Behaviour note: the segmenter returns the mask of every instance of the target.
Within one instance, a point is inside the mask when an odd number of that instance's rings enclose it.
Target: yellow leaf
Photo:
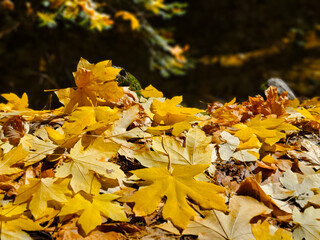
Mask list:
[[[91,85],[93,86],[95,83],[93,78],[93,74],[91,70],[86,69],[82,68],[76,70],[78,71],[74,73],[75,82],[77,87],[89,87]]]
[[[116,19],[117,17],[121,17],[125,20],[129,20],[131,23],[131,28],[132,30],[136,30],[140,28],[140,24],[138,20],[133,14],[126,11],[118,11],[115,15]]]
[[[163,126],[158,126],[152,127],[148,127],[146,131],[151,134],[154,135],[161,135],[165,133],[167,131],[173,128],[173,127],[169,125],[165,125]]]
[[[166,168],[149,168],[132,171],[132,173],[142,179],[152,183],[152,184],[139,190],[127,200],[130,202],[136,202],[133,210],[137,216],[143,216],[148,215],[154,212],[165,195],[167,199],[162,211],[164,219],[170,220],[175,226],[181,229],[186,228],[190,220],[196,216],[195,212],[187,202],[186,197],[188,197],[203,208],[206,209],[216,209],[227,212],[228,211],[223,197],[218,194],[226,192],[224,188],[207,182],[199,182],[193,179],[195,176],[203,172],[209,165],[204,165],[182,166],[175,166],[171,172]]]
[[[186,108],[178,105],[182,102],[182,97],[180,96],[176,96],[171,99],[167,99],[163,102],[161,102],[156,99],[153,100],[151,107],[151,111],[155,114],[154,117],[154,121],[157,123],[163,123],[168,125],[172,125],[175,123],[183,121],[193,121],[197,119],[198,118],[194,115],[201,112],[204,111],[199,109],[193,108]]]
[[[50,199],[59,202],[66,202],[67,200],[65,196],[68,192],[67,188],[69,181],[67,180],[57,183],[55,183],[56,179],[50,178],[44,178],[40,179],[32,178],[27,180],[31,183],[21,186],[17,191],[17,195],[14,204],[18,204],[26,202],[30,200],[29,207],[30,210],[35,219],[37,219],[43,215],[47,208],[47,203]]]
[[[11,201],[10,203],[9,203],[5,205],[0,208],[0,220],[9,220],[9,218],[15,218],[22,214],[27,208],[27,203],[17,205],[13,205]]]
[[[34,238],[32,238],[25,232],[22,230],[31,231],[39,231],[43,230],[43,227],[42,227],[37,223],[30,219],[24,216],[22,216],[18,218],[13,220],[7,221],[2,221],[1,224],[1,228],[0,239],[3,240],[13,240],[11,239],[18,240],[31,240]]]
[[[256,240],[292,240],[292,236],[291,232],[285,230],[281,228],[279,228],[272,234],[270,233],[269,224],[266,220],[262,223],[253,224],[251,225],[252,229],[252,232]]]
[[[260,160],[266,163],[278,163],[278,161],[271,156],[269,155],[267,155]]]
[[[19,162],[23,161],[27,156],[28,155],[28,151],[25,151],[22,146],[21,144],[12,149],[7,153],[4,155],[0,162],[0,175],[6,174],[7,175],[13,174],[18,172],[22,171],[22,169],[16,168],[11,168],[12,165]]]
[[[81,57],[77,65],[77,70],[81,69],[81,68],[89,70],[93,70],[92,69],[94,66],[94,64],[92,64],[88,61],[85,59]]]
[[[102,83],[106,83],[104,82],[115,80],[117,75],[118,75],[121,70],[121,68],[118,68],[112,67],[112,61],[110,60],[106,60],[98,63],[92,68],[92,72],[94,81],[99,84]]]
[[[23,93],[22,97],[20,99],[16,94],[12,93],[8,93],[10,94],[1,94],[1,96],[5,98],[8,102],[7,104],[2,106],[1,109],[6,110],[5,107],[10,108],[7,110],[27,110],[28,104],[28,97],[26,93]]]
[[[245,142],[241,142],[238,147],[240,149],[246,149],[255,148],[259,148],[263,145],[262,144],[259,140],[257,136],[253,134],[249,139],[249,140]]]
[[[97,101],[96,97],[96,93],[90,89],[85,87],[82,87],[75,90],[72,88],[62,89],[55,91],[56,94],[59,99],[59,101],[65,105],[65,113],[69,113],[73,111],[77,106],[96,106]]]
[[[81,141],[77,142],[75,146],[71,150],[69,155],[68,153],[69,160],[64,161],[56,170],[56,177],[60,178],[64,178],[72,175],[71,179],[70,184],[75,193],[79,192],[81,189],[85,192],[90,193],[91,192],[92,182],[94,178],[94,173],[97,173],[108,178],[116,179],[124,177],[124,173],[119,169],[121,168],[117,165],[106,161],[116,155],[120,147],[118,144],[111,142],[106,142],[101,138],[97,138],[94,142],[85,149],[81,146]]]
[[[233,126],[239,129],[234,136],[238,137],[242,142],[246,142],[250,140],[254,135],[258,137],[260,141],[272,145],[279,141],[281,139],[287,137],[284,131],[289,130],[299,130],[298,128],[290,124],[286,123],[284,119],[278,118],[270,118],[261,120],[261,115],[257,115],[256,117],[252,119],[246,124],[237,124]]]
[[[176,164],[183,165],[187,164],[191,165],[202,164],[210,164],[212,160],[211,160],[213,148],[209,145],[211,141],[211,137],[207,137],[203,131],[199,127],[195,127],[190,129],[186,136],[186,141],[185,143],[186,147],[182,147],[180,143],[176,141],[174,137],[167,136],[159,137],[153,137],[152,145],[153,151],[148,150],[141,152],[135,154],[135,158],[143,165],[149,167],[164,167],[168,165],[170,159],[170,164],[174,165]]]
[[[98,86],[97,91],[98,96],[108,101],[112,102],[116,102],[121,98],[124,96],[124,92],[123,88],[119,87],[117,82],[115,81],[109,81],[105,83]]]
[[[171,130],[172,130],[172,134],[175,136],[179,136],[180,134],[186,130],[188,130],[191,128],[191,124],[187,121],[181,121],[183,122],[179,122],[172,125],[157,126],[153,127],[149,127],[147,128],[147,132],[151,133],[153,135],[161,135],[165,133],[166,131]]]
[[[65,137],[66,139],[65,134],[60,133],[60,132],[49,127],[45,127],[46,130],[51,141],[52,140],[55,144],[59,145],[63,145],[66,142]]]
[[[163,93],[159,91],[150,84],[149,86],[144,89],[141,90],[141,93],[144,97],[149,98],[153,97],[156,98],[161,98],[163,97]]]
[[[81,58],[78,64],[77,70],[74,74],[76,84],[78,88],[75,90],[71,88],[66,89],[62,89],[55,92],[60,100],[65,106],[65,112],[68,113],[72,112],[75,107],[88,106],[97,106],[97,97],[103,98],[108,101],[115,102],[119,100],[124,94],[123,89],[119,87],[116,81],[115,82],[116,77],[121,70],[120,68],[116,68],[112,67],[111,60],[102,61],[96,64],[91,64],[85,59]]]
[[[191,124],[187,121],[182,121],[184,122],[179,122],[174,124],[173,127],[172,133],[174,136],[178,136],[183,132],[186,130],[189,130],[191,128]]]
[[[74,110],[69,118],[62,127],[56,130],[46,127],[45,128],[47,131],[49,137],[53,142],[62,147],[72,148],[74,145],[85,132],[90,132],[94,133],[95,130],[101,129],[105,130],[107,128],[117,120],[119,119],[118,110],[117,108],[112,109],[109,107],[79,107]]]
[[[53,144],[50,140],[46,141],[42,140],[39,138],[35,136],[30,134],[26,134],[21,140],[22,145],[24,140],[26,137],[26,141],[29,145],[24,149],[28,151],[28,154],[24,162],[25,162],[25,166],[28,166],[40,161],[46,157],[48,155],[52,154],[54,150],[55,150],[57,146]]]
[[[87,200],[82,195],[78,194],[71,199],[62,207],[61,212],[57,215],[62,216],[72,214],[79,214],[80,216],[78,220],[78,224],[80,224],[85,233],[88,234],[92,230],[102,223],[101,215],[112,219],[116,221],[128,221],[125,214],[122,210],[122,208],[120,205],[110,202],[120,197],[113,194],[103,194],[94,196],[91,201]]]

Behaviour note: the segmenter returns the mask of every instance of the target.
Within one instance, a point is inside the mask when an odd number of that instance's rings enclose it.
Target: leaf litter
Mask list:
[[[120,69],[112,67],[112,62],[108,60],[93,64],[81,58],[74,76],[76,87],[57,90],[55,92],[63,106],[57,109],[37,111],[28,107],[28,96],[24,93],[21,98],[13,93],[1,95],[8,101],[0,104],[0,204],[1,239],[34,239],[45,236],[52,239],[248,239],[320,239],[320,163],[319,132],[320,126],[318,98],[301,102],[297,99],[289,100],[286,91],[279,95],[276,88],[271,86],[265,92],[266,99],[262,96],[249,97],[248,101],[237,103],[235,99],[224,104],[217,102],[210,103],[207,109],[188,108],[181,105],[182,95],[168,99],[151,85],[141,91],[141,98],[128,87],[120,87],[116,80]]]

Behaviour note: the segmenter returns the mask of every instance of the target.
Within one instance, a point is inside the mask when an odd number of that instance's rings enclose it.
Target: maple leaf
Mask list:
[[[150,85],[146,87],[147,88],[141,90],[141,93],[144,97],[149,98],[153,97],[156,98],[161,98],[163,97],[163,93],[159,91],[150,84]]]
[[[27,207],[27,203],[25,203],[17,205],[13,205],[13,204],[11,201],[3,206],[1,206],[0,211],[0,219],[1,221],[6,220],[11,220],[18,217],[25,211],[26,211]]]
[[[295,108],[295,112],[296,111],[302,115],[308,121],[309,121],[310,126],[315,129],[319,129],[320,128],[319,107],[315,108],[306,109],[302,107],[301,109],[297,108]]]
[[[59,100],[65,107],[65,113],[69,113],[73,111],[76,107],[81,106],[95,106],[96,104],[96,96],[94,92],[90,89],[84,88],[86,87],[82,87],[75,90],[73,88],[61,89],[55,91],[55,93],[59,99]]]
[[[3,240],[13,240],[11,239],[20,240],[31,240],[34,238],[32,238],[25,232],[22,230],[29,231],[40,231],[44,229],[44,228],[37,223],[30,219],[24,216],[20,216],[20,217],[13,220],[3,221],[1,221],[1,228],[0,239]]]
[[[130,197],[128,198],[127,202],[136,202],[133,210],[137,216],[143,216],[148,215],[154,212],[165,195],[167,199],[162,211],[164,219],[170,220],[175,226],[181,229],[186,228],[189,222],[196,214],[187,202],[187,197],[191,199],[205,209],[216,209],[227,212],[227,208],[224,202],[224,198],[219,195],[219,193],[225,193],[225,188],[206,182],[199,182],[193,179],[193,177],[203,172],[209,165],[200,164],[199,165],[187,166],[174,166],[171,173],[167,168],[149,168],[132,171],[133,174],[142,179],[152,183],[151,185],[140,189]]]
[[[259,155],[258,151],[260,146],[255,144],[252,144],[240,147],[241,144],[239,138],[236,137],[229,133],[225,131],[223,131],[220,135],[220,137],[226,142],[219,144],[219,155],[222,160],[227,161],[233,158],[237,159],[237,160],[246,162],[255,161],[258,159]],[[246,147],[251,149],[242,149]],[[236,149],[240,149],[239,148],[243,150],[240,150],[236,151]]]
[[[151,107],[151,111],[155,114],[154,117],[154,122],[157,123],[162,123],[166,124],[171,125],[178,122],[185,121],[185,120],[192,121],[197,120],[196,114],[204,111],[199,109],[193,108],[188,108],[180,106],[179,105],[182,101],[182,96],[176,96],[171,99],[167,99],[163,102],[161,102],[156,99],[153,100]]]
[[[37,219],[42,216],[45,212],[47,208],[47,201],[52,200],[59,202],[66,202],[67,200],[65,196],[68,192],[67,185],[68,187],[69,181],[67,179],[60,182],[56,182],[57,179],[49,178],[43,178],[39,179],[33,178],[28,179],[29,183],[18,188],[16,197],[14,203],[18,204],[30,201],[29,208],[31,212],[35,219]]]
[[[22,97],[20,99],[16,94],[12,93],[8,93],[10,94],[1,94],[1,96],[5,98],[8,102],[7,104],[0,104],[0,109],[3,110],[31,110],[27,108],[28,106],[28,97],[26,93],[23,93]]]
[[[262,96],[259,95],[255,97],[249,97],[249,98],[248,102],[243,104],[250,111],[254,114],[262,114],[265,116],[273,114],[280,116],[286,114],[286,108],[289,104],[290,102],[288,98],[288,93],[286,92],[281,93],[278,97],[278,91],[277,87],[271,86],[269,88],[265,90],[265,94],[267,99],[265,101]]]
[[[215,210],[203,212],[204,218],[197,216],[194,223],[192,221],[190,224],[183,232],[183,234],[194,234],[199,235],[199,239],[207,239],[224,240],[228,239],[232,240],[236,240],[253,239],[254,237],[252,234],[250,220],[254,217],[263,214],[267,214],[272,211],[262,203],[250,197],[246,196],[234,196],[230,199],[229,208],[229,214],[227,215],[221,212]]]
[[[22,170],[22,169],[10,167],[16,163],[23,161],[28,155],[28,151],[24,150],[21,144],[18,146],[13,148],[3,156],[2,157],[0,161],[0,175],[6,174],[7,175],[8,175],[23,171]]]
[[[22,215],[27,207],[27,202],[19,205],[13,205],[11,201],[0,208],[0,229],[1,227],[0,239],[10,240],[13,239],[19,239],[23,240],[28,239],[33,239],[25,232],[22,230],[33,231],[39,231],[44,229],[39,224],[26,217]]]
[[[211,156],[213,148],[210,144],[211,142],[211,137],[207,137],[205,133],[198,127],[195,127],[190,129],[186,135],[185,146],[187,147],[182,147],[180,143],[173,137],[166,136],[162,137],[154,137],[153,139],[152,148],[157,151],[168,155],[172,164],[188,164],[192,165],[199,164],[211,164]]]
[[[237,194],[246,196],[250,196],[258,200],[263,203],[272,210],[272,213],[274,216],[286,218],[285,217],[291,216],[290,212],[291,212],[289,208],[289,213],[288,213],[286,208],[285,207],[283,211],[283,207],[280,208],[276,202],[269,196],[264,192],[260,184],[252,177],[248,177],[243,181],[241,182],[240,186],[237,191]]]
[[[54,150],[56,147],[55,143],[54,145],[48,138],[46,141],[42,140],[36,136],[33,136],[37,133],[34,133],[34,135],[28,134],[25,135],[20,141],[21,145],[23,146],[24,150],[28,151],[28,154],[25,160],[24,159],[25,166],[28,166],[40,161],[46,157],[48,155],[52,154]]]
[[[295,190],[292,190],[286,189],[282,187],[280,182],[272,182],[261,186],[261,188],[264,192],[266,194],[271,197],[272,201],[282,210],[288,213],[292,213],[292,208],[291,210],[290,206],[287,201],[284,201],[287,199],[291,197],[294,191]]]
[[[109,107],[79,107],[74,110],[68,120],[63,124],[62,128],[55,130],[48,127],[44,128],[47,130],[49,138],[57,144],[63,147],[69,148],[73,147],[75,143],[79,140],[79,137],[89,131],[93,133],[98,130],[104,130],[114,123],[119,117],[119,110],[116,108],[112,109]]]
[[[132,129],[128,131],[128,127],[137,119],[140,111],[139,105],[135,105],[120,113],[120,119],[114,122],[114,124],[103,133],[103,136],[111,141],[119,144],[120,148],[118,152],[119,154],[127,157],[134,158],[137,150],[141,148],[141,144],[135,144],[127,140],[131,139],[146,138],[150,137],[150,134],[144,131],[146,127],[137,127]]]
[[[207,110],[212,118],[209,121],[209,123],[215,123],[220,125],[221,126],[230,126],[240,122],[240,121],[245,110],[241,104],[239,104],[235,103],[236,99],[237,98],[233,98],[231,101],[224,104],[223,105],[219,102],[215,102],[212,104],[208,105],[208,109]]]
[[[75,193],[76,193],[82,190],[88,193],[90,192],[94,172],[108,178],[116,179],[117,178],[121,178],[125,176],[118,165],[106,161],[106,159],[109,159],[117,154],[120,146],[118,144],[111,142],[106,142],[101,138],[97,138],[94,142],[85,149],[84,148],[81,143],[81,141],[77,142],[68,155],[69,160],[63,162],[56,170],[55,176],[59,178],[64,178],[72,175],[71,179],[70,184]]]
[[[266,220],[262,223],[252,224],[252,232],[256,240],[292,240],[292,236],[291,232],[289,232],[281,228],[279,228],[272,234],[270,233],[269,224]]]
[[[74,73],[75,81],[77,88],[76,90],[72,89],[73,88],[62,89],[55,92],[59,99],[65,106],[65,112],[69,113],[73,111],[76,106],[97,106],[97,97],[103,98],[108,101],[115,102],[121,98],[124,93],[122,88],[118,87],[117,83],[115,80],[117,75],[121,69],[116,68],[112,67],[112,62],[109,60],[103,61],[96,64],[91,64],[87,61],[85,59],[81,58],[77,68],[77,72]]]
[[[319,188],[320,184],[320,173],[316,174],[312,174],[305,176],[301,176],[300,174],[295,173],[290,170],[289,170],[284,173],[284,175],[279,180],[284,187],[289,190],[294,190],[290,197],[294,197],[299,205],[303,207],[307,204],[309,199],[314,195],[313,191],[311,189],[315,188]],[[302,178],[303,177],[303,179],[301,182],[298,180]]]
[[[318,145],[311,141],[307,139],[303,139],[301,142],[301,146],[302,146],[308,151],[300,151],[292,150],[288,151],[288,155],[294,158],[301,159],[305,160],[309,162],[313,165],[319,166],[320,164],[320,148]]]
[[[101,215],[112,219],[116,221],[128,221],[128,220],[120,205],[110,202],[120,197],[113,194],[107,194],[95,195],[89,200],[85,198],[80,194],[76,194],[73,198],[68,201],[62,208],[58,216],[62,216],[72,214],[79,214],[80,216],[77,222],[80,224],[85,233],[88,234],[92,230],[102,223]]]
[[[138,152],[133,156],[143,165],[149,167],[166,167],[169,161],[171,165],[172,164],[179,164],[183,165],[187,164],[191,165],[202,164],[210,164],[215,160],[212,155],[215,150],[213,144],[211,144],[211,137],[207,137],[205,133],[198,127],[195,127],[190,129],[186,135],[185,146],[187,147],[182,147],[180,143],[176,141],[174,137],[167,136],[161,137],[152,137],[152,148],[154,151],[148,149],[142,152]]]
[[[248,141],[254,135],[258,137],[260,141],[272,145],[279,141],[281,139],[287,137],[284,131],[289,130],[298,130],[298,128],[288,123],[285,123],[285,119],[277,118],[270,118],[261,120],[261,115],[257,115],[256,117],[247,122],[247,124],[237,124],[232,126],[239,129],[234,135],[244,142]]]
[[[293,234],[294,239],[297,240],[307,239],[310,240],[318,240],[320,237],[320,231],[319,233],[320,225],[319,217],[320,215],[320,209],[315,209],[312,207],[307,208],[303,213],[298,210],[298,208],[294,207],[292,217],[294,222],[298,224],[298,226],[294,229]]]
[[[151,133],[153,135],[161,135],[171,130],[172,135],[174,136],[178,136],[183,132],[186,130],[187,130],[191,129],[191,125],[189,121],[181,121],[183,122],[178,122],[170,126],[171,125],[163,125],[152,127],[148,127],[147,132]]]

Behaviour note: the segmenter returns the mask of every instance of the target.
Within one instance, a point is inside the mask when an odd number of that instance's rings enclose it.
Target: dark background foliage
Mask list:
[[[271,77],[280,77],[286,80],[298,94],[309,97],[319,93],[318,60],[320,54],[319,47],[305,48],[310,31],[317,33],[320,20],[320,2],[316,0],[250,0],[246,1],[226,0],[199,0],[197,1],[179,1],[189,3],[186,15],[166,21],[160,18],[151,19],[151,23],[157,27],[174,28],[174,38],[179,45],[189,44],[190,49],[187,53],[195,64],[194,68],[187,71],[184,76],[172,76],[164,79],[158,72],[149,70],[149,54],[145,42],[133,31],[124,30],[116,25],[112,30],[98,32],[87,30],[66,21],[61,21],[56,28],[39,27],[37,18],[25,16],[24,1],[15,1],[15,11],[0,9],[0,93],[14,92],[20,96],[23,92],[27,92],[31,106],[39,109],[50,106],[50,93],[44,93],[43,89],[54,89],[74,86],[72,74],[81,56],[93,63],[111,58],[114,65],[124,67],[139,79],[143,87],[152,84],[168,96],[183,95],[186,103],[191,106],[201,106],[200,100],[210,102],[217,100],[227,101],[235,97],[242,101],[261,92],[261,84]],[[219,61],[205,65],[201,58],[246,53],[261,49],[269,48],[276,45],[280,50],[276,53],[250,59],[239,66],[228,66]],[[288,44],[284,44],[281,39],[294,33],[293,40]],[[41,8],[34,0],[33,9]],[[57,106],[57,100],[53,99],[53,106]],[[310,70],[307,75],[306,69]]]

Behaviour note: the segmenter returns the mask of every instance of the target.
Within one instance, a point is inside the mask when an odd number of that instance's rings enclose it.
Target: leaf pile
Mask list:
[[[320,111],[318,97],[301,103],[297,99],[289,100],[286,92],[279,95],[273,86],[266,90],[266,100],[262,96],[250,97],[247,102],[211,103],[206,110],[180,106],[183,97],[178,96],[168,99],[152,85],[141,91],[142,98],[128,87],[119,87],[116,79],[120,69],[114,68],[109,60],[92,64],[81,58],[74,76],[76,88],[59,89],[55,92],[63,106],[59,109],[38,111],[28,108],[28,98],[25,93],[21,98],[12,93],[2,95],[8,102],[0,104],[1,138],[0,159],[1,239],[29,239],[42,237],[58,239],[145,239],[150,238],[177,239],[185,235],[201,239],[320,239],[320,151],[319,147]]]

